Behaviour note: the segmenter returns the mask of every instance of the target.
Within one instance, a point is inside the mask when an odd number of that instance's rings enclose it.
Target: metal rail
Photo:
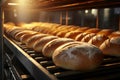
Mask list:
[[[3,59],[4,59],[3,54],[3,11],[1,7],[0,8],[0,80],[4,80],[3,79],[4,74],[3,76],[3,69],[4,65],[3,62],[4,64]]]
[[[40,79],[43,80],[57,80],[56,77],[51,74],[44,68],[31,57],[19,47],[14,43],[6,37],[4,35],[4,42],[7,46],[7,47],[11,49],[11,50],[16,56],[19,60],[24,66],[28,71],[35,79],[36,80]]]

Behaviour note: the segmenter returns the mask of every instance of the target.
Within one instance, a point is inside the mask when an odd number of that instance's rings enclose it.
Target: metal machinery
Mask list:
[[[72,71],[63,69],[56,66],[54,64],[51,59],[49,59],[40,54],[36,54],[36,52],[27,48],[27,47],[19,42],[12,40],[4,35],[3,32],[3,27],[2,27],[4,22],[3,13],[3,11],[6,15],[5,10],[11,11],[10,10],[17,6],[18,7],[20,6],[18,0],[8,0],[4,1],[4,0],[1,2],[0,17],[0,52],[1,50],[0,57],[0,72],[2,72],[0,76],[0,80],[43,80],[75,80],[79,79],[98,80],[106,80],[110,79],[110,80],[114,79],[115,80],[119,78],[120,80],[120,58],[112,57],[105,57],[104,61],[101,66],[93,71],[86,72],[76,71]],[[80,9],[84,10],[85,9],[98,8],[96,9],[109,7],[113,8],[116,7],[120,7],[120,3],[119,1],[111,0],[25,0],[23,1],[27,1],[26,4],[27,8],[28,8],[32,10],[36,9],[40,11],[64,11],[66,15],[65,17],[65,21],[63,21],[62,13],[60,13],[60,17],[59,22],[60,24],[64,24],[68,25],[69,24],[68,19],[68,11],[76,10]],[[98,17],[96,20],[96,26],[97,28],[99,24],[98,21]],[[12,3],[11,6],[11,8],[9,4]],[[32,3],[32,7],[31,5]],[[3,40],[4,38],[4,42]]]

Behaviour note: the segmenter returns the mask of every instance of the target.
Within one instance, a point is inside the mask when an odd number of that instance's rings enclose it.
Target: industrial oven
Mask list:
[[[99,67],[93,70],[89,71],[72,70],[64,69],[60,67],[56,66],[51,58],[48,58],[27,47],[26,46],[26,45],[9,37],[9,35],[5,33],[3,28],[5,23],[10,23],[10,24],[14,23],[14,25],[20,26],[23,24],[27,24],[27,28],[29,28],[29,24],[33,22],[52,24],[64,25],[68,25],[80,27],[85,27],[103,29],[110,29],[114,31],[120,31],[120,1],[110,0],[3,0],[1,1],[0,22],[0,52],[1,50],[0,57],[0,71],[2,72],[0,78],[2,80],[78,80],[82,79],[89,80],[113,80],[120,79],[120,57],[112,56],[105,56],[103,60],[103,61]],[[51,29],[54,26],[50,25]]]

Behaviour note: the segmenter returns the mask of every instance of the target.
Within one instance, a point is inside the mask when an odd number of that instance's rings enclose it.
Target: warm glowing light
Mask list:
[[[109,16],[109,11],[110,9],[109,8],[105,8],[104,11],[104,16],[107,17]]]
[[[12,3],[8,3],[8,5],[13,5],[11,6],[19,5],[22,6],[20,5],[24,6],[22,5],[28,5],[26,4],[30,2],[30,0],[19,0],[16,2]]]
[[[30,5],[31,1],[32,0],[17,0],[17,4],[18,2],[19,4],[20,5],[15,7],[17,12],[14,12],[14,16],[17,17],[17,20],[20,21],[28,22],[30,20],[31,16],[31,14],[32,14],[30,10],[33,6],[31,3]]]
[[[14,17],[16,17],[18,21],[21,21],[28,22],[31,18],[32,13],[31,12],[32,7],[34,7],[32,3],[33,3],[33,0],[15,0],[15,2],[11,2],[7,4],[10,6],[13,6],[14,8],[13,12],[14,14],[13,13]]]
[[[19,5],[26,5],[28,2],[28,0],[20,0],[17,2],[21,4]]]
[[[97,16],[97,14],[98,10],[96,9],[92,9],[91,13],[95,16]]]
[[[13,11],[14,13],[14,17],[17,17],[17,10],[15,8]]]
[[[88,12],[88,10],[85,10],[86,15]]]
[[[16,5],[20,5],[17,3],[8,3],[8,5],[15,6]]]

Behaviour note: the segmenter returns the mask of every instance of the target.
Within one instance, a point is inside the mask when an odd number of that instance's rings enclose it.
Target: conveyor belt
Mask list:
[[[36,52],[32,50],[27,48],[25,45],[20,43],[21,42],[12,41],[6,37],[4,37],[5,39],[5,43],[14,53],[17,57],[28,70],[31,74],[36,80],[40,79],[43,80],[76,80],[80,79],[89,80],[107,80],[116,79],[120,79],[120,58],[108,56],[105,57],[103,62],[97,69],[90,71],[87,72],[75,71],[63,69],[59,67],[55,66],[52,60],[53,59],[48,58],[43,56],[42,53],[36,53]]]

